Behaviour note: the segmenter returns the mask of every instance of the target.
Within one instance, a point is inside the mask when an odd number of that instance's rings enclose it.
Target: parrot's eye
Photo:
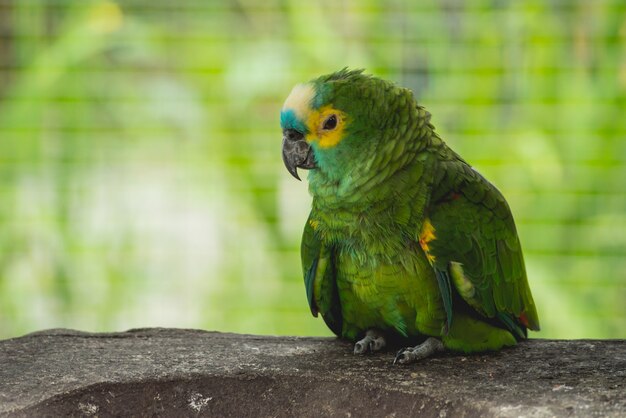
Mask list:
[[[323,129],[326,130],[334,130],[337,125],[337,119],[336,115],[333,114],[326,119],[323,125]]]

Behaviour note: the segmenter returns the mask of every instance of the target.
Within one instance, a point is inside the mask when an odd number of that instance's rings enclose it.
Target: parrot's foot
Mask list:
[[[398,363],[401,364],[409,364],[428,357],[436,353],[444,350],[443,343],[438,339],[430,337],[420,345],[413,347],[407,347],[400,350],[397,354],[394,360],[394,364]]]
[[[366,333],[365,337],[355,343],[354,350],[354,354],[365,354],[368,352],[376,352],[382,350],[386,346],[386,342],[383,335],[380,331],[373,329],[369,329]]]

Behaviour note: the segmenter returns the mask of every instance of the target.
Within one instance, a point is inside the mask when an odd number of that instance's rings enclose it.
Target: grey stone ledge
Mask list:
[[[193,330],[157,328],[132,330],[119,333],[89,333],[60,329],[43,331],[0,342],[0,416],[19,417],[46,416],[312,416],[401,416],[472,417],[626,416],[626,340],[530,340],[500,352],[474,355],[443,354],[409,366],[392,365],[394,351],[355,357],[350,343],[332,338],[282,337],[231,334]]]

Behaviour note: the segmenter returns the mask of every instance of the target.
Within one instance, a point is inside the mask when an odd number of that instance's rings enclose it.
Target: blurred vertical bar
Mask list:
[[[12,16],[12,4],[7,0],[0,0],[0,99],[1,101],[10,82],[12,73],[11,70],[15,65],[14,58],[14,53],[12,41],[13,37]]]

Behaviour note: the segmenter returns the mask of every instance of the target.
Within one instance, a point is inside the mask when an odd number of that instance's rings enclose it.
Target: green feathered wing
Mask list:
[[[426,245],[426,251],[436,272],[449,322],[453,319],[453,290],[457,292],[465,302],[481,316],[495,320],[503,325],[520,338],[525,336],[526,328],[539,330],[539,323],[534,302],[528,285],[522,252],[511,212],[504,198],[496,188],[465,162],[455,155],[451,160],[441,162],[435,181],[430,205],[427,210],[427,216],[434,230],[430,240]]]
[[[316,318],[319,312],[328,326],[336,335],[341,336],[342,326],[341,305],[338,292],[336,280],[335,255],[334,249],[323,244],[316,234],[309,217],[304,229],[301,246],[302,265],[307,298],[312,313]]]

